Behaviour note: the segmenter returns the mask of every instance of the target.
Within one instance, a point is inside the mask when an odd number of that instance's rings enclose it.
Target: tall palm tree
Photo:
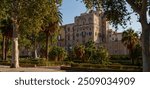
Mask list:
[[[133,64],[134,62],[134,61],[131,54],[132,54],[134,48],[139,41],[139,38],[137,33],[131,28],[127,29],[127,30],[123,32],[122,37],[122,41],[125,46],[126,46],[129,51],[129,56],[131,59]]]
[[[49,36],[52,44],[52,36],[58,31],[59,27],[60,24],[61,26],[62,20],[62,14],[59,10],[59,8],[58,4],[54,3],[51,4],[51,9],[49,15],[48,16],[44,18],[44,22],[45,21],[42,27],[42,30],[45,32],[46,36],[46,59],[48,59],[49,47]]]

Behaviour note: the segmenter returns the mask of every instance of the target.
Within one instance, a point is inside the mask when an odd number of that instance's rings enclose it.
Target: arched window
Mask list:
[[[85,37],[86,36],[86,32],[82,32],[82,37]]]
[[[68,32],[70,32],[70,27],[68,27]]]
[[[58,39],[60,42],[61,38],[61,34],[58,35]]]
[[[68,40],[70,40],[70,33],[68,36]]]
[[[93,23],[92,20],[91,16],[88,20],[89,24]]]
[[[89,32],[89,36],[93,35],[92,34],[92,32]]]
[[[84,18],[82,20],[84,26],[86,23],[86,19]]]

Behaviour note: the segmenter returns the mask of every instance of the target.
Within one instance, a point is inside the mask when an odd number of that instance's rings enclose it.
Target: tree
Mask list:
[[[98,63],[100,63],[104,65],[108,65],[110,63],[109,60],[109,54],[107,50],[108,49],[106,49],[103,47],[98,47],[98,50],[97,48],[96,52],[94,56],[98,58],[94,58],[94,62],[95,61]]]
[[[55,47],[51,47],[53,48],[51,49],[49,54],[50,58],[54,59],[56,61],[60,61],[64,60],[67,56],[67,53],[65,49],[61,47],[53,46]]]
[[[9,48],[10,38],[12,38],[12,22],[10,18],[8,18],[1,20],[0,27],[0,29],[3,37],[2,48],[2,60],[6,60],[7,56],[7,53]]]
[[[150,26],[150,22],[147,17],[149,17],[150,15],[150,1],[148,0],[82,0],[85,4],[87,8],[95,7],[99,9],[97,10],[101,10],[105,12],[105,15],[108,21],[109,21],[115,26],[117,26],[119,24],[123,26],[126,26],[126,22],[130,20],[130,14],[131,14],[129,10],[127,8],[127,3],[132,8],[134,13],[136,13],[142,26],[142,51],[143,67],[143,71],[150,71],[150,49],[149,51],[150,45],[150,29],[149,31]]]
[[[0,0],[0,18],[9,17],[11,18],[13,27],[12,44],[12,54],[11,67],[14,68],[18,68],[19,66],[19,55],[18,44],[19,32],[24,30],[31,29],[31,28],[35,30],[36,28],[36,30],[40,28],[43,21],[42,19],[49,13],[50,6],[48,5],[52,4],[48,1],[50,0]]]
[[[59,0],[59,2],[57,2],[54,0],[49,1],[51,2],[50,8],[51,6],[50,13],[46,16],[44,18],[44,22],[42,26],[42,29],[46,35],[46,59],[48,59],[49,47],[49,38],[50,36],[51,44],[52,46],[52,41],[53,37],[58,30],[59,30],[59,26],[62,22],[62,14],[59,10],[59,6],[61,5],[62,1],[63,0]]]
[[[135,31],[131,28],[129,29],[127,29],[127,30],[123,32],[122,37],[122,41],[125,46],[126,46],[129,51],[129,55],[132,61],[132,64],[134,64],[134,60],[132,56],[133,50],[135,47],[139,42],[138,34],[134,32]]]
[[[23,50],[25,50],[23,49],[30,50],[32,54],[33,55],[30,55],[31,56],[36,59],[37,57],[38,59],[37,50],[37,41],[38,43],[37,39],[38,41],[38,36],[42,36],[37,33],[32,31],[30,31],[25,34],[20,35],[19,40],[20,45],[19,48]],[[23,55],[21,56],[25,56],[26,55]],[[30,56],[28,55],[27,54],[26,56]],[[38,31],[37,30],[37,32],[38,32]],[[40,45],[40,42],[39,43]],[[28,51],[28,52],[29,52],[30,51]]]
[[[90,48],[95,48],[95,43],[93,41],[89,40],[89,41],[85,43],[85,47]]]
[[[83,59],[85,52],[85,46],[83,45],[78,45],[74,47],[74,52],[77,59],[80,60],[85,61]]]
[[[140,65],[142,64],[141,60],[142,56],[142,48],[140,44],[137,44],[134,48],[132,53],[131,54],[132,58],[137,62],[133,62],[139,65]]]
[[[0,50],[2,50],[2,39],[2,37],[3,39],[2,34],[0,34]],[[0,60],[2,60],[2,51],[0,53]]]
[[[96,47],[94,42],[92,41],[87,41],[89,42],[85,43],[85,58],[88,62],[89,61],[91,60],[93,55],[96,51]]]

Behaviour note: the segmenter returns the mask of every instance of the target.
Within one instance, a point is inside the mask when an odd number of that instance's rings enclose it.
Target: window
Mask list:
[[[61,35],[59,35],[58,38],[58,40],[61,40]]]
[[[69,33],[70,29],[68,26],[68,31]]]
[[[89,23],[92,23],[92,19],[91,16],[88,20]]]
[[[85,37],[86,36],[86,32],[82,32],[82,36]]]
[[[73,26],[72,28],[74,32],[75,27]]]
[[[92,32],[89,32],[89,36],[93,35],[92,34]]]
[[[68,35],[68,40],[70,40],[70,35]]]
[[[77,33],[76,36],[79,37],[79,33]]]
[[[111,37],[111,34],[108,36]]]
[[[81,31],[80,36],[82,36],[82,32]]]
[[[115,53],[117,53],[117,50],[115,50]]]
[[[88,35],[88,32],[85,34]]]
[[[91,28],[88,29],[91,30]]]
[[[83,26],[85,23],[85,21],[83,21]]]
[[[86,22],[86,19],[84,17],[83,20],[83,26]]]
[[[75,36],[73,34],[73,40],[75,40]]]
[[[112,41],[116,40],[114,39],[116,38],[112,38]]]

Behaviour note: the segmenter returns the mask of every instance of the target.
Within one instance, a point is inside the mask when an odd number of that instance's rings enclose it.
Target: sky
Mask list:
[[[80,3],[81,0],[76,1],[78,0],[63,0],[63,3],[60,9],[63,15],[63,26],[65,24],[74,23],[74,17],[77,16],[78,16],[82,13],[86,12],[87,9],[86,9],[84,4],[81,2]],[[141,31],[141,24],[138,22],[136,21],[138,21],[137,16],[133,15],[131,15],[131,23],[133,24],[129,25],[131,24],[126,25],[129,26],[125,29],[123,29],[122,27],[118,27],[120,28],[116,31],[121,32],[129,28],[132,28],[137,31]],[[114,30],[116,29],[114,28],[110,25],[110,30],[112,28]]]

